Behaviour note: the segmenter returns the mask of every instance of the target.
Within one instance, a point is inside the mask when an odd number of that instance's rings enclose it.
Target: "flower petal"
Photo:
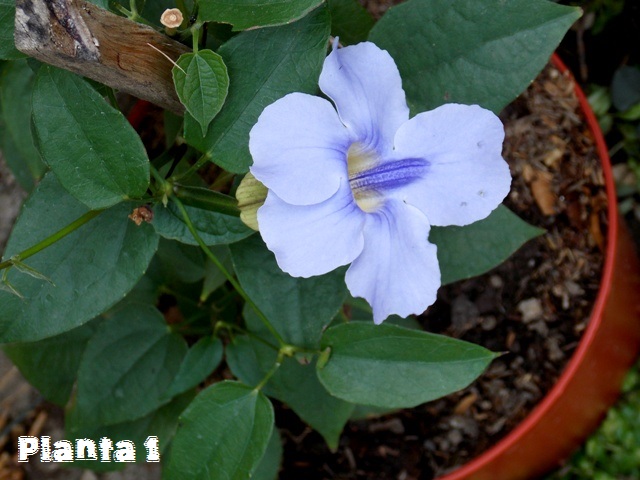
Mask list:
[[[364,147],[372,149],[383,155],[393,148],[393,139],[397,130],[409,117],[409,110],[407,106],[400,75],[394,61],[387,51],[381,49],[371,42],[364,42],[359,44],[339,49],[335,48],[325,60],[319,83],[321,90],[334,101],[342,121],[353,134],[353,140],[362,143]]]
[[[416,209],[397,200],[388,200],[384,207],[374,213],[367,215],[364,232],[365,241],[363,250],[349,268],[346,275],[346,283],[352,295],[365,298],[373,308],[374,322],[378,325],[391,314],[403,316],[421,313],[435,301],[437,290],[440,285],[440,272],[436,252],[436,246],[428,242],[429,224],[425,216]]]
[[[307,277],[324,274],[350,262],[360,254],[364,245],[363,230],[365,215],[355,204],[348,182],[344,179],[339,189],[331,198],[319,204],[306,206],[290,205],[279,198],[274,192],[270,191],[264,204],[258,211],[258,221],[261,235],[270,250],[275,254],[277,262],[282,270],[296,277]]]
[[[330,102],[322,98],[300,93],[291,93],[265,108],[250,133],[249,146],[254,162],[250,169],[253,175],[286,202],[297,205],[306,205],[318,203],[328,199],[338,191],[341,179],[347,177],[347,166],[346,153],[350,144],[349,135]]]
[[[475,105],[446,104],[432,111],[419,114],[400,127],[395,138],[396,156],[400,158],[424,158],[429,165],[422,177],[394,193],[395,197],[410,203],[426,214],[431,225],[466,225],[487,217],[503,200],[510,190],[511,177],[508,166],[501,155],[504,130],[501,121],[491,112]]]

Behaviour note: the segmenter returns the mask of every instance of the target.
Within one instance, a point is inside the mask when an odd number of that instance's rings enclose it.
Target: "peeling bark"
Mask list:
[[[189,52],[188,48],[151,28],[111,13],[83,0],[16,0],[15,42],[18,50],[43,62],[66,69],[158,105],[179,114],[183,113],[184,109],[175,92],[171,72],[172,64],[170,60],[176,61],[181,54]]]

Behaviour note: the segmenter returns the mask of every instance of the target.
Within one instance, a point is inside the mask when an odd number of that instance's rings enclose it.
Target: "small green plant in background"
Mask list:
[[[612,159],[615,164],[616,178],[620,203],[619,207],[622,214],[633,212],[636,219],[640,220],[640,210],[637,196],[640,191],[640,138],[640,68],[636,66],[629,66],[623,65],[614,74],[610,87],[598,86],[593,86],[589,99],[603,131],[607,138]]]
[[[561,47],[561,53],[567,55],[585,90],[589,95],[589,101],[598,119],[607,143],[614,168],[621,213],[634,222],[640,220],[640,209],[638,205],[640,188],[640,94],[640,62],[638,47],[638,4],[633,0],[560,0],[560,3],[581,7],[585,13]]]
[[[640,478],[640,428],[638,428],[640,407],[640,373],[637,366],[630,371],[625,380],[623,388],[623,396],[617,406],[609,411],[604,421],[597,432],[589,438],[581,450],[573,456],[570,462],[547,480],[572,480],[582,479],[605,480],[635,480]]]

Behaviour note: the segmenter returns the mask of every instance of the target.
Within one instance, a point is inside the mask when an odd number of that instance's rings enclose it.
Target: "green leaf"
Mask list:
[[[353,403],[392,408],[407,408],[442,397],[465,387],[481,374],[496,355],[480,346],[447,337],[390,325],[377,325],[359,322],[354,322],[330,328],[323,334],[322,348],[331,354],[325,365],[318,362],[317,374],[320,380],[330,393],[337,397]]]
[[[239,217],[225,214],[201,208],[184,205],[195,228],[206,245],[229,244],[243,239],[255,233],[243,223]],[[154,211],[154,218],[152,223],[158,234],[168,239],[173,239],[189,245],[198,245],[183,219],[182,215],[174,202],[170,202],[167,207],[157,206]]]
[[[230,172],[245,173],[252,162],[248,147],[249,132],[266,106],[289,93],[296,92],[314,93],[317,89],[317,82],[326,53],[329,30],[329,18],[326,8],[320,8],[305,18],[290,25],[244,32],[231,39],[220,48],[219,52],[227,66],[231,82],[227,99],[221,111],[212,122],[206,136],[202,137],[200,127],[190,114],[185,114],[185,138],[188,143],[203,151],[211,153],[213,161]]]
[[[350,417],[350,420],[363,420],[375,418],[395,412],[399,409],[394,408],[378,407],[365,405],[356,405]]]
[[[174,113],[168,110],[164,110],[163,114],[165,137],[165,147],[168,151],[175,143],[181,133],[183,125],[183,116]]]
[[[350,321],[360,321],[373,322],[373,312],[371,307],[364,298],[358,297],[352,297],[349,295],[345,301],[345,305],[350,306],[349,317]],[[414,316],[411,316],[404,318],[397,315],[391,315],[385,320],[385,324],[391,324],[407,328],[423,330],[421,325]],[[336,324],[343,323],[343,320],[338,317],[334,320]]]
[[[34,341],[53,336],[72,329],[89,321],[119,301],[141,278],[157,248],[158,237],[151,226],[144,224],[138,227],[127,218],[129,205],[123,205],[107,210],[72,233],[23,262],[52,280],[51,284],[13,270],[8,273],[9,282],[26,297],[23,301],[5,292],[0,292],[0,343],[19,341]],[[64,190],[54,175],[48,174],[26,201],[11,235],[4,257],[9,258],[47,238],[86,213],[87,209]]]
[[[612,103],[610,90],[606,87],[596,85],[591,87],[591,92],[588,97],[588,101],[595,115],[599,118],[606,116],[611,107]]]
[[[331,396],[318,380],[315,371],[315,361],[310,363],[301,363],[295,358],[285,358],[281,366],[270,379],[264,389],[265,394],[286,403],[298,416],[321,434],[331,449],[337,448],[340,435],[354,408],[352,404]],[[238,336],[227,347],[227,362],[232,372],[244,383],[251,385],[257,385],[276,362],[277,352],[257,340],[244,336]]]
[[[140,418],[152,412],[170,400],[165,394],[176,376],[187,351],[186,343],[181,336],[171,333],[160,312],[150,305],[130,304],[116,312],[102,323],[87,345],[78,372],[77,396],[73,413],[75,423],[86,426],[111,425]]]
[[[218,113],[222,107],[228,92],[229,80],[226,67],[221,56],[210,50],[200,50],[199,52],[182,54],[172,69],[173,79],[178,96],[188,112],[195,118],[200,125],[204,136],[211,121]]]
[[[341,44],[353,44],[367,40],[368,35],[375,22],[372,16],[362,6],[357,0],[328,0],[328,6],[331,16],[331,35],[338,36]]]
[[[180,425],[172,444],[171,456],[162,476],[166,479],[188,478],[193,479],[220,479],[237,480],[250,478],[263,456],[272,433],[274,420],[273,409],[268,399],[261,393],[237,382],[225,381],[213,385],[201,392],[180,417]]]
[[[35,75],[25,60],[10,62],[4,67],[0,84],[0,100],[2,104],[2,114],[6,128],[5,135],[15,148],[18,158],[14,155],[5,156],[10,164],[12,159],[24,162],[26,172],[21,183],[27,183],[29,190],[33,187],[34,183],[40,180],[46,169],[34,144],[34,140],[31,133],[31,121],[32,103],[31,98],[35,79]]]
[[[633,66],[624,66],[615,71],[613,78],[611,88],[611,98],[615,107],[619,111],[624,111],[629,109],[640,102],[640,68]]]
[[[338,311],[346,296],[346,288],[344,282],[344,269],[338,269],[325,275],[308,278],[293,278],[278,267],[274,255],[268,250],[259,236],[256,235],[230,246],[234,267],[241,285],[286,342],[300,347],[317,348],[323,330],[331,321]]]
[[[125,199],[139,197],[145,193],[149,183],[149,162],[140,138],[122,114],[109,105],[91,86],[75,74],[44,65],[38,72],[33,94],[33,120],[37,144],[42,156],[68,191],[91,209],[100,209],[114,205]]]
[[[73,405],[65,417],[65,437],[70,440],[85,438],[92,439],[99,446],[100,439],[104,437],[118,441],[124,439],[134,442],[136,449],[136,462],[141,463],[146,461],[147,451],[145,447],[145,441],[150,436],[158,436],[160,453],[164,453],[176,431],[178,423],[178,418],[195,396],[195,392],[191,391],[177,397],[166,405],[139,419],[111,425],[91,426],[78,424]],[[73,464],[74,467],[90,469],[100,471],[121,470],[127,463],[76,460]],[[97,458],[101,459],[99,451]]]
[[[624,120],[630,121],[634,122],[640,119],[640,101],[627,110],[619,114],[618,117]],[[634,133],[634,138],[638,138],[637,129]]]
[[[92,321],[80,327],[50,338],[35,342],[10,344],[3,347],[4,352],[18,368],[24,377],[48,400],[60,406],[64,406],[68,400],[75,382],[78,369],[86,344],[95,331],[98,322]]]
[[[387,50],[395,60],[401,74],[409,105],[413,114],[435,108],[445,103],[477,104],[497,112],[519,95],[534,79],[547,62],[567,30],[580,15],[580,9],[558,5],[544,0],[456,0],[410,0],[402,4],[391,8],[373,28],[369,38],[380,47]]]
[[[543,229],[534,227],[525,222],[507,208],[501,205],[485,219],[463,227],[433,227],[428,240],[438,246],[437,254],[441,270],[441,280],[443,285],[485,273],[504,261],[527,241],[544,233]]]
[[[15,7],[15,0],[0,0],[0,59],[5,60],[13,60],[26,56],[16,49],[14,41],[15,21],[16,8]]]
[[[254,480],[277,480],[282,460],[283,451],[282,442],[278,429],[274,428],[265,453],[251,478]]]
[[[150,264],[148,269],[144,276],[140,280],[126,295],[120,302],[116,304],[113,308],[116,309],[125,304],[132,303],[139,303],[156,304],[162,292],[163,283],[164,278],[158,278],[152,271],[157,263],[155,257]]]
[[[234,26],[233,30],[238,31],[256,27],[273,26],[287,24],[299,19],[321,4],[323,0],[290,0],[286,1],[278,0],[199,0],[199,18],[203,21],[210,21],[222,23],[229,23]]]
[[[204,255],[199,247],[195,247],[161,238],[159,244],[156,258],[160,276],[159,283],[164,284],[177,281],[187,283],[193,283],[197,282],[203,278],[205,273],[204,266]]]
[[[227,280],[225,276],[217,266],[208,258],[205,261],[205,275],[201,293],[199,298],[201,302],[205,302],[213,292],[223,285]],[[212,248],[212,251],[216,257],[223,265],[227,270],[233,274],[233,267],[231,260],[230,252],[227,246],[221,246]]]
[[[203,337],[189,349],[180,366],[179,370],[172,383],[164,394],[164,398],[171,398],[190,389],[195,387],[217,368],[222,359],[223,349],[222,343],[219,338]]]
[[[6,127],[4,121],[0,120],[0,151],[2,151],[3,158],[6,164],[20,185],[25,191],[30,192],[35,185],[33,176],[28,166],[28,162],[18,149],[10,133]]]

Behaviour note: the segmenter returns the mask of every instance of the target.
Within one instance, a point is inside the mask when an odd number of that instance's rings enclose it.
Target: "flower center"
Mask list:
[[[384,193],[409,184],[423,176],[429,167],[429,162],[423,159],[407,159],[388,161],[383,161],[376,152],[365,148],[361,144],[356,142],[349,147],[347,154],[347,161],[350,187],[357,205],[365,212],[374,212],[384,203]]]
[[[364,148],[361,144],[356,142],[349,147],[347,154],[347,162],[350,185],[356,203],[364,212],[371,212],[376,210],[381,205],[383,200],[382,196],[374,190],[363,188],[358,184],[358,179],[362,177],[367,171],[375,167],[378,162],[377,154],[373,151]]]

